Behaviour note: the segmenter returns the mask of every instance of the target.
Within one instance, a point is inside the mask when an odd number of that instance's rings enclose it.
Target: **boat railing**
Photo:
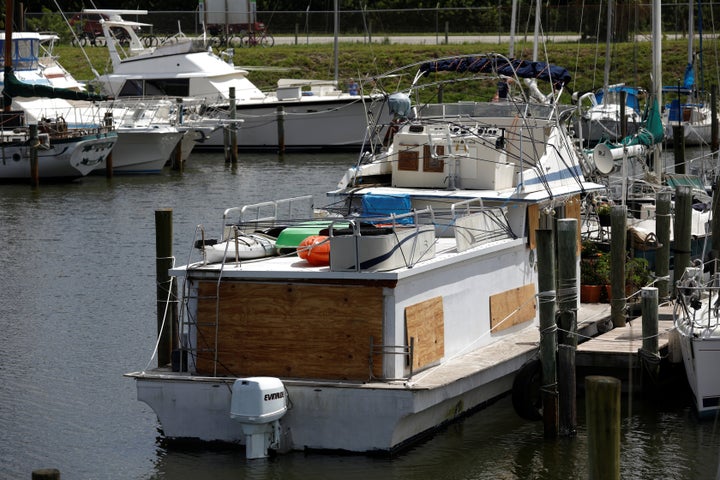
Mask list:
[[[238,216],[237,225],[241,232],[247,233],[270,228],[298,219],[307,220],[313,217],[314,201],[312,195],[295,197],[230,208],[226,209],[223,214],[222,224],[223,240],[229,237],[232,227],[236,226],[232,221],[231,216]]]
[[[690,267],[685,270],[682,277],[676,284],[678,295],[677,309],[682,311],[685,323],[691,332],[697,329],[704,332],[717,329],[720,325],[720,273],[714,273],[708,281],[703,281],[703,267]],[[699,318],[695,317],[698,313],[702,314]],[[675,311],[676,318],[679,313]],[[703,302],[707,302],[704,307]]]
[[[515,236],[506,217],[504,209],[500,207],[491,207],[485,206],[481,198],[476,198],[455,203],[450,207],[451,218],[450,222],[453,227],[458,253],[473,247],[503,239],[514,238]]]
[[[395,381],[398,380],[407,380],[413,376],[414,352],[414,345],[415,341],[414,337],[409,337],[409,345],[391,345],[375,344],[374,337],[370,336],[369,368],[369,380]],[[374,357],[377,355],[383,355],[383,360],[380,365],[385,363],[384,357],[398,355],[405,357],[406,361],[406,365],[409,365],[409,371],[407,376],[395,378],[379,377],[373,373],[374,365]]]
[[[367,237],[382,234],[393,234],[393,251],[397,246],[403,258],[401,264],[408,268],[419,262],[433,257],[435,253],[435,219],[432,207],[428,206],[424,209],[400,214],[391,213],[383,216],[364,216],[353,218],[339,218],[330,222],[328,229],[328,236],[331,242],[331,259],[338,245],[333,246],[333,237],[339,238],[338,242],[343,242],[342,237],[348,237],[348,228],[353,241],[349,247],[344,250],[350,258],[347,263],[352,266],[342,271],[352,271],[359,272],[363,270],[363,248],[360,240],[363,236]],[[371,234],[363,226],[368,224],[372,224],[381,228],[373,229]],[[427,234],[432,231],[432,242]]]

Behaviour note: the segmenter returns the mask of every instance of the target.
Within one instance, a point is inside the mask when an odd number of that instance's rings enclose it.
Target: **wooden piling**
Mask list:
[[[558,302],[559,310],[558,323],[562,331],[560,337],[563,340],[559,343],[577,346],[577,323],[576,319],[577,299],[577,219],[561,219],[557,221],[558,253]]]
[[[554,234],[551,229],[536,230],[538,265],[538,293],[540,330],[540,351],[542,370],[542,379],[541,394],[543,410],[544,434],[546,438],[553,438],[557,436],[558,428],[558,409],[556,359],[557,342],[555,273],[555,250],[553,238]]]
[[[558,248],[558,300],[559,308],[558,323],[564,338],[558,347],[558,364],[559,417],[558,426],[560,435],[567,436],[575,435],[577,429],[576,384],[575,354],[578,341],[577,336],[577,246],[578,230],[577,219],[558,219],[557,226]]]
[[[32,480],[60,480],[61,476],[60,477],[60,472],[58,469],[50,468],[43,469],[32,470]]]
[[[229,116],[231,121],[230,130],[230,163],[236,164],[238,159],[237,125],[236,120],[237,115],[236,112],[236,96],[235,87],[229,87]]]
[[[691,244],[691,220],[692,194],[689,186],[676,186],[675,208],[674,237],[674,282],[680,279],[690,264]]]
[[[685,174],[685,150],[684,125],[673,125],[672,129],[673,133],[673,140],[674,162],[675,173],[680,174]]]
[[[38,124],[30,124],[29,129],[30,157],[30,172],[31,186],[34,188],[38,188],[40,183],[39,176],[38,154],[37,152],[39,144],[38,129]]]
[[[558,347],[558,379],[559,401],[559,431],[561,436],[575,436],[577,429],[577,404],[576,393],[577,389],[576,370],[576,345],[559,344]]]
[[[627,302],[625,288],[625,267],[627,220],[627,205],[614,205],[611,210],[611,270],[610,274],[611,288],[611,318],[612,322],[615,327],[624,327],[626,324],[625,311]]]
[[[285,151],[285,134],[284,127],[285,111],[283,106],[278,106],[276,112],[277,110],[277,124],[278,146],[278,153],[283,154]]]
[[[658,244],[655,260],[655,274],[657,279],[658,293],[660,301],[668,301],[670,289],[669,274],[670,232],[671,213],[670,215],[671,196],[670,192],[665,191],[656,193],[656,233]]]
[[[155,210],[156,240],[157,316],[157,330],[159,339],[158,350],[158,367],[163,367],[171,363],[171,356],[173,348],[177,343],[176,324],[176,287],[169,274],[169,270],[173,265],[173,257],[172,242],[173,236],[172,209],[166,209]],[[167,309],[169,301],[171,308]]]
[[[639,349],[638,356],[641,368],[640,369],[642,390],[646,390],[656,385],[659,372],[659,363],[660,365],[658,330],[659,332],[658,317],[658,289],[655,287],[645,287],[641,289],[642,321],[642,347]]]
[[[171,159],[171,169],[178,171],[182,171],[184,166],[182,149],[183,145],[183,137],[180,141],[174,150]],[[183,112],[183,98],[176,98],[176,125],[182,126],[184,121]],[[193,133],[186,131],[183,135],[189,135]]]
[[[112,151],[110,151],[107,156],[105,160],[105,174],[106,178],[112,178],[113,174],[113,155]]]
[[[602,376],[587,376],[585,381],[589,471],[588,478],[592,480],[599,480],[620,479],[620,473],[621,393],[621,381],[617,378]]]

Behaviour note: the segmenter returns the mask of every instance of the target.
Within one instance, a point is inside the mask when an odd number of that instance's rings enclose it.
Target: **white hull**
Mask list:
[[[714,416],[720,413],[720,374],[717,369],[720,364],[720,319],[717,308],[720,291],[720,276],[716,275],[715,280],[704,281],[701,268],[688,268],[683,277],[678,283],[678,301],[674,312],[675,320],[688,382],[692,391],[699,416]]]
[[[118,137],[114,134],[97,134],[51,142],[50,149],[37,149],[39,179],[47,181],[60,181],[76,179],[87,175],[106,159],[112,150]],[[9,181],[31,179],[30,159],[31,151],[29,147],[17,144],[5,144],[0,150],[0,179]]]
[[[716,367],[720,364],[720,332],[716,332],[708,337],[702,337],[701,334],[695,335],[678,328],[684,363],[689,384],[695,399],[695,405],[700,416],[715,415],[720,411],[720,376]]]
[[[183,133],[178,131],[175,127],[159,125],[154,127],[145,128],[139,127],[121,127],[117,128],[118,141],[113,151],[112,160],[113,172],[121,174],[151,174],[160,172],[168,161],[175,148],[181,140]],[[93,173],[104,173],[107,166],[104,160]]]
[[[695,123],[691,122],[682,122],[684,137],[684,142],[686,146],[707,146],[711,144],[712,136],[712,129],[711,120],[708,118],[706,122],[699,122]],[[665,137],[670,145],[672,145],[674,141],[674,134],[673,125],[665,124]]]
[[[457,360],[455,369],[439,367],[418,383],[378,383],[353,384],[283,380],[293,406],[281,420],[282,430],[278,451],[314,449],[357,452],[392,451],[407,445],[414,439],[508,392],[511,388],[515,372],[537,354],[534,345],[539,339],[537,328],[533,326],[526,329],[521,336],[497,343],[494,350],[500,360],[508,350],[513,354],[503,363],[493,367],[471,355]],[[157,372],[136,375],[138,400],[145,402],[156,412],[166,437],[176,439],[190,439],[245,444],[245,438],[239,424],[230,418],[231,386],[234,379],[202,378]],[[458,368],[469,372],[461,378],[455,378]]]
[[[236,118],[243,120],[237,135],[238,148],[242,150],[276,150],[284,138],[285,150],[359,150],[365,139],[366,115],[367,105],[358,97],[347,97],[343,99],[308,100],[304,99],[291,102],[259,102],[254,105],[249,101],[237,108]],[[208,150],[222,149],[224,145],[224,132],[220,128],[195,147],[200,150]],[[285,112],[282,118],[282,135],[279,129],[277,108],[282,106]]]

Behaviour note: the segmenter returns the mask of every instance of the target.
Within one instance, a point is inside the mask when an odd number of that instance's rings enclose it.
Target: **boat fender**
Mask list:
[[[523,365],[516,375],[512,387],[512,403],[515,410],[518,415],[525,420],[536,421],[542,419],[542,400],[541,391],[542,373],[541,362],[538,358]]]
[[[313,266],[327,266],[330,262],[330,244],[329,237],[324,235],[311,235],[301,241],[297,249],[298,256],[304,259]]]

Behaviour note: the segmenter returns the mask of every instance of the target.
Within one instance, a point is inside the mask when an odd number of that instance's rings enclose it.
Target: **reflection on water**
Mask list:
[[[136,399],[135,384],[122,373],[143,369],[150,360],[155,336],[155,293],[154,210],[173,208],[175,254],[181,263],[189,254],[197,225],[204,224],[209,232],[218,233],[224,208],[300,194],[314,194],[317,207],[325,204],[324,192],[332,188],[356,155],[245,155],[235,168],[225,165],[221,155],[193,154],[185,172],[143,177],[88,178],[70,185],[43,186],[36,192],[25,186],[0,186],[0,230],[3,254],[0,281],[0,327],[4,338],[0,350],[0,478],[28,478],[34,468],[55,467],[68,479],[312,479],[524,479],[587,478],[587,453],[581,403],[577,438],[544,441],[541,423],[526,423],[515,415],[507,398],[444,430],[396,458],[293,453],[266,460],[246,462],[243,448],[169,446],[160,440],[155,413]],[[623,478],[716,478],[720,439],[714,422],[697,422],[688,401],[662,406],[638,400],[624,418],[622,458]]]

